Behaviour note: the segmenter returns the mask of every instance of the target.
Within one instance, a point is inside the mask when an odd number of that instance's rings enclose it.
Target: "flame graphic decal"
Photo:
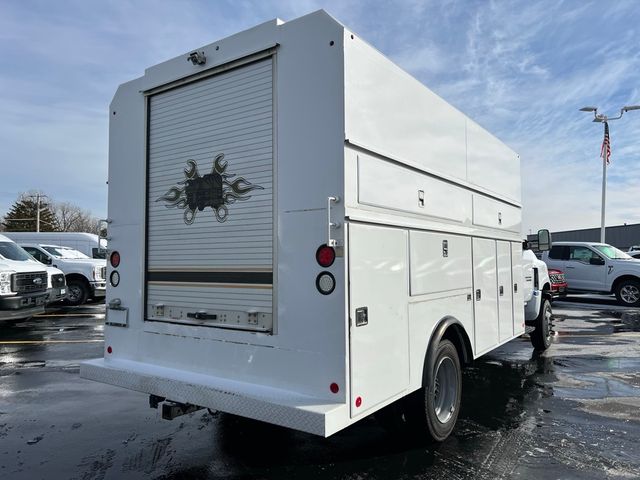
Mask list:
[[[174,207],[185,209],[184,216],[184,221],[188,226],[194,222],[197,211],[203,211],[205,207],[211,207],[218,222],[225,222],[229,214],[228,206],[238,201],[245,201],[252,197],[247,193],[257,189],[263,189],[263,187],[250,183],[241,176],[232,181],[228,181],[234,174],[227,173],[228,162],[223,162],[224,154],[217,154],[214,159],[214,163],[211,173],[199,176],[197,163],[191,159],[187,161],[187,166],[184,170],[185,179],[177,184],[184,187],[173,186],[163,195],[155,200],[165,202],[168,209]]]

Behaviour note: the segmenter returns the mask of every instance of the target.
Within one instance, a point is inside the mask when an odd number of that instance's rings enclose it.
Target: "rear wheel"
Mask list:
[[[380,424],[391,433],[404,436],[409,435],[418,437],[427,435],[431,441],[442,442],[451,434],[456,423],[460,406],[461,396],[462,374],[460,361],[456,347],[448,340],[443,340],[438,344],[433,365],[425,367],[431,369],[431,385],[412,393],[375,413],[375,415]]]
[[[425,397],[424,402],[427,432],[432,439],[438,442],[444,441],[451,433],[456,423],[460,407],[462,384],[462,372],[457,350],[453,343],[448,340],[444,340],[439,343],[435,356],[430,385],[425,390]]]
[[[551,304],[548,299],[544,299],[538,316],[535,322],[535,330],[530,335],[531,342],[534,348],[534,349],[542,351],[547,349],[551,345],[552,325],[552,313]]]
[[[67,286],[68,294],[66,299],[68,303],[73,306],[84,304],[87,300],[89,294],[89,290],[86,284],[82,280],[76,279],[72,279],[67,281]]]
[[[636,307],[640,305],[640,282],[631,279],[629,280],[624,280],[618,284],[615,292],[618,303],[624,306]]]

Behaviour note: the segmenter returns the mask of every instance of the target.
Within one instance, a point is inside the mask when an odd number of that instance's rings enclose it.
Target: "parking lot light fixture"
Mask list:
[[[610,151],[610,143],[608,127],[607,123],[613,120],[617,120],[621,118],[625,112],[636,110],[640,110],[640,105],[622,106],[619,116],[613,117],[609,117],[606,115],[598,113],[598,108],[593,106],[587,106],[580,108],[580,111],[587,112],[593,112],[594,116],[593,122],[600,123],[605,123],[605,142],[608,143],[606,150]],[[603,148],[601,154],[603,165],[602,188],[601,222],[600,242],[605,244],[605,214],[606,192],[606,169],[608,162],[608,153],[605,153],[605,143],[603,143]]]

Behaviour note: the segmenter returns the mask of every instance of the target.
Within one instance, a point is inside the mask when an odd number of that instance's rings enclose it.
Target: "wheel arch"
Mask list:
[[[89,280],[84,275],[77,273],[70,273],[66,275],[65,274],[65,278],[67,283],[68,284],[70,280],[77,280],[82,281],[89,289],[90,285]]]
[[[431,369],[426,367],[434,363],[434,357],[436,353],[437,347],[441,340],[450,340],[456,348],[458,355],[463,366],[470,364],[473,360],[473,352],[470,339],[462,323],[456,317],[448,316],[440,320],[434,329],[429,342],[423,365],[422,382],[423,388],[431,384]]]
[[[615,279],[612,283],[612,286],[610,291],[611,293],[615,293],[620,283],[626,280],[632,280],[638,282],[640,282],[640,277],[630,274],[623,274]]]

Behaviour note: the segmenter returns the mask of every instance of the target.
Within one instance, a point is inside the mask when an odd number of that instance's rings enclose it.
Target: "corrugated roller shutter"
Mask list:
[[[273,65],[271,57],[149,97],[147,269],[147,315],[149,319],[232,326],[262,330],[271,328],[268,319],[272,311],[273,234]]]

